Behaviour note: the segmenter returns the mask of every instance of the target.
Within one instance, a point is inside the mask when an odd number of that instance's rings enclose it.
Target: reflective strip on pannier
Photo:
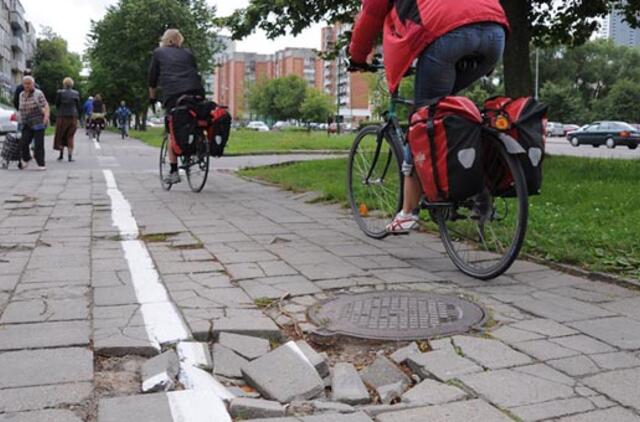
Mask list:
[[[526,156],[520,156],[527,183],[528,190],[530,195],[536,195],[540,193],[543,178],[542,167],[544,159],[546,144],[547,107],[531,97],[523,97],[515,99],[507,97],[495,97],[485,101],[485,115],[492,127],[497,128],[496,120],[501,117],[507,118],[509,125],[504,131],[520,143],[526,152]],[[501,172],[496,185],[496,191],[492,194],[502,196],[510,196],[514,194],[512,187],[513,178],[509,170],[504,166],[499,169],[492,169],[492,172]]]
[[[426,199],[430,202],[453,202],[465,200],[482,192],[484,188],[483,175],[482,120],[481,113],[472,101],[463,97],[445,97],[434,105],[421,108],[412,115],[408,138],[414,161],[415,170],[421,182]]]

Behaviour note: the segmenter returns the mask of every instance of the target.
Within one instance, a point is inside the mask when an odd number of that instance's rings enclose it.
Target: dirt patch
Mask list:
[[[139,356],[126,356],[124,357],[97,357],[95,364],[95,389],[97,398],[125,396],[141,394],[141,367],[147,359]]]

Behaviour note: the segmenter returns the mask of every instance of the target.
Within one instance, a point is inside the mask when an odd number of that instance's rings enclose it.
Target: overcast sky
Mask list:
[[[69,42],[70,49],[81,54],[86,47],[86,35],[90,28],[90,21],[100,19],[104,14],[108,6],[116,4],[118,0],[21,0],[26,10],[26,19],[32,22],[38,30],[42,26],[49,26]],[[258,33],[238,43],[238,50],[243,51],[252,51],[264,53],[272,53],[285,47],[303,47],[320,48],[320,24],[306,31],[298,37],[283,37],[274,41],[267,40],[264,34]],[[249,0],[208,0],[209,3],[217,7],[219,16],[229,15],[235,8],[247,6]]]

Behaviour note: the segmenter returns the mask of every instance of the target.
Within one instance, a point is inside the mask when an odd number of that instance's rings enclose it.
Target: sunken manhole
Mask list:
[[[482,325],[486,318],[486,313],[479,305],[454,296],[440,295],[416,291],[385,291],[341,296],[312,306],[308,312],[310,320],[321,329],[316,333],[322,336],[341,335],[365,339],[399,341],[425,339],[441,336],[465,333]]]

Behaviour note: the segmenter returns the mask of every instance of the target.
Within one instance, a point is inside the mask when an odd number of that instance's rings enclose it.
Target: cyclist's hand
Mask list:
[[[373,66],[365,62],[366,63],[361,63],[353,61],[351,58],[347,58],[346,61],[347,66],[347,70],[350,72],[375,72],[376,70]]]

